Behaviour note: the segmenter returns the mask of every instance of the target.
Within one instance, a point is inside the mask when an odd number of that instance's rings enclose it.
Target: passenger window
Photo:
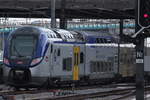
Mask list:
[[[51,54],[53,51],[53,45],[51,45]]]
[[[117,63],[118,59],[118,55],[115,55],[114,58],[114,62]]]
[[[107,39],[107,43],[111,43],[111,39]]]
[[[101,63],[101,72],[103,72],[103,65],[104,65],[102,61]]]
[[[108,71],[107,70],[107,62],[104,62],[104,72]]]
[[[80,54],[80,63],[84,63],[84,55],[82,51]]]
[[[99,43],[99,41],[97,37],[96,39],[96,43]]]
[[[90,71],[91,73],[94,72],[93,69],[93,64],[94,66],[93,62],[90,62]]]
[[[103,43],[103,39],[101,37],[100,42],[101,43]]]
[[[68,57],[70,58],[67,58],[63,59],[63,70],[66,71],[71,71],[72,69],[72,58]]]
[[[109,61],[107,64],[107,70],[105,71],[109,71],[110,63]]]
[[[109,66],[109,71],[111,71],[112,66]]]
[[[106,66],[107,68],[106,63],[107,62],[103,62],[103,66],[104,64],[103,68],[103,72],[107,71],[106,70]]]
[[[96,64],[97,63],[93,62],[93,72],[96,72]]]
[[[60,56],[60,49],[58,49],[57,54],[57,56]]]
[[[96,66],[95,67],[95,72],[99,72],[97,71],[98,63],[99,62],[95,62]]]
[[[100,72],[100,62],[97,62],[97,72]]]
[[[107,43],[107,40],[105,39],[102,40],[104,41],[102,42]]]

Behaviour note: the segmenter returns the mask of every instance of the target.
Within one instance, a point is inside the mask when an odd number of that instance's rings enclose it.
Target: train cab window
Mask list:
[[[84,63],[84,55],[82,51],[80,54],[80,63]]]
[[[66,71],[71,71],[72,69],[72,58],[70,57],[68,58],[64,58],[63,61],[63,70]]]

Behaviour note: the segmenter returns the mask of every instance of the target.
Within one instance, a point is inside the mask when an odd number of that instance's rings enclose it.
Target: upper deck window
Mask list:
[[[96,43],[111,43],[112,42],[111,39],[105,38],[96,38]]]

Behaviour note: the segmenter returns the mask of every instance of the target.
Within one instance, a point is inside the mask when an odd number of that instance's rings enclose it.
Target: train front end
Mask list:
[[[19,86],[19,85],[23,86],[23,84],[28,85],[31,81],[31,73],[30,68],[34,67],[39,64],[42,60],[44,55],[44,51],[43,49],[46,45],[45,43],[46,39],[39,29],[34,27],[23,27],[17,29],[10,34],[7,41],[5,45],[4,52],[4,54],[3,61],[6,66],[9,67],[8,79],[7,81],[9,85],[15,85]],[[41,41],[43,39],[44,41]],[[40,40],[41,42],[39,42]]]

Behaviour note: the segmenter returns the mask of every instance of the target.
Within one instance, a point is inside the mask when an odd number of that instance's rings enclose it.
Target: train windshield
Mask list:
[[[11,52],[11,56],[19,56],[17,57],[31,56],[33,55],[36,44],[36,40],[38,40],[33,36],[16,36],[12,39],[11,44],[11,50],[10,48]]]

